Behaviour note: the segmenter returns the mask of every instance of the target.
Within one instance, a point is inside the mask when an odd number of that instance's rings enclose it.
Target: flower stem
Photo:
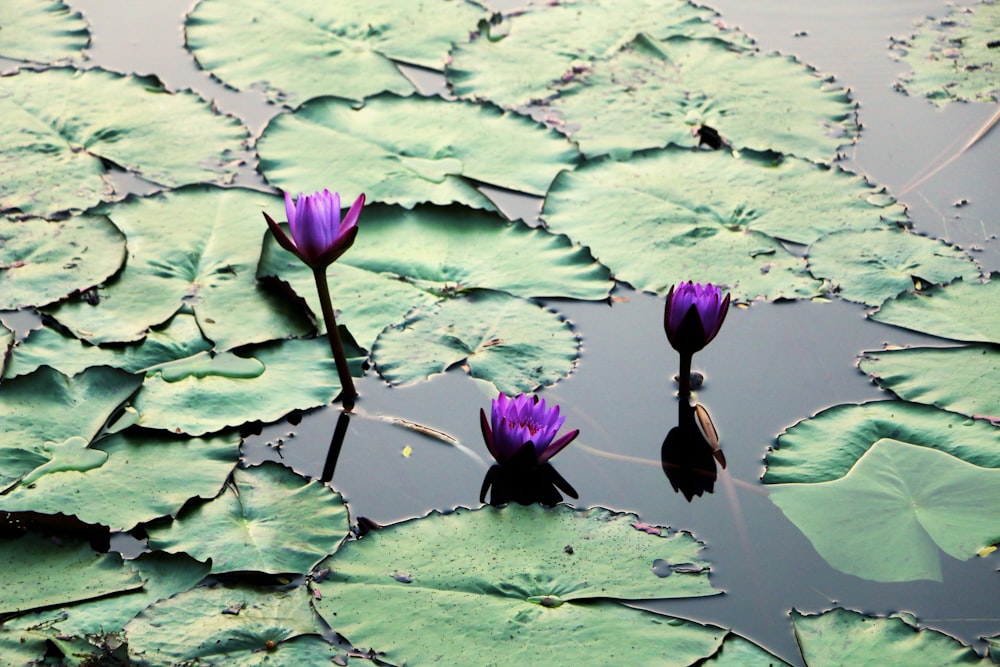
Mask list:
[[[353,409],[357,395],[337,326],[328,285],[325,268],[313,268],[314,276],[331,349],[333,354],[342,388],[341,399],[345,410],[349,412]]]
[[[693,354],[689,353],[680,353],[680,371],[678,376],[679,386],[679,397],[686,399],[690,397],[691,393],[691,367]]]

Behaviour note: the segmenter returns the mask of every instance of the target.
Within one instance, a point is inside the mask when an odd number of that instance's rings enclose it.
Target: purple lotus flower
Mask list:
[[[559,415],[559,406],[548,408],[544,400],[532,395],[522,394],[512,399],[501,393],[492,403],[491,420],[487,420],[485,410],[481,410],[481,424],[483,435],[490,453],[499,464],[529,468],[546,462],[578,436],[580,430],[574,430],[557,439],[553,440],[566,418]]]
[[[299,257],[302,261],[313,269],[324,268],[340,257],[354,243],[357,233],[357,222],[366,197],[362,193],[355,201],[346,215],[342,219],[340,195],[325,189],[310,195],[300,194],[294,203],[289,193],[285,193],[286,214],[291,234],[291,239],[265,211],[264,216],[275,238],[282,247]]]
[[[723,300],[720,288],[709,283],[703,285],[689,281],[672,286],[667,296],[664,320],[665,331],[671,345],[681,354],[692,354],[704,348],[717,335],[727,315],[730,298],[728,292]]]

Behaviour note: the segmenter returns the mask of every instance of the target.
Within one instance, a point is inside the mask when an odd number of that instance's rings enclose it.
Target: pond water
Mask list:
[[[558,302],[581,338],[582,353],[575,373],[542,394],[562,407],[569,428],[580,428],[581,435],[553,464],[580,494],[577,507],[597,505],[638,514],[643,522],[688,530],[706,544],[715,586],[726,591],[721,597],[650,603],[649,608],[733,628],[793,664],[801,664],[788,616],[790,609],[816,613],[836,604],[871,613],[912,612],[924,623],[981,648],[980,637],[1000,632],[1000,583],[996,557],[959,561],[945,557],[943,582],[875,583],[835,571],[771,501],[759,481],[767,448],[783,429],[831,405],[890,397],[856,368],[858,354],[884,345],[939,344],[939,340],[865,320],[863,307],[837,300],[753,305],[732,309],[719,337],[693,361],[706,380],[696,397],[712,414],[728,464],[713,493],[688,501],[672,489],[660,464],[660,445],[677,420],[676,357],[662,332],[663,299],[618,286],[612,303]],[[996,105],[950,104],[942,108],[892,89],[905,66],[887,57],[889,37],[908,35],[919,17],[944,13],[945,3],[926,0],[769,0],[762,2],[715,0],[723,21],[753,35],[762,49],[794,55],[851,89],[863,129],[860,140],[844,155],[843,166],[885,186],[908,206],[917,230],[970,249],[985,272],[1000,270],[1000,192],[998,188],[1000,137],[994,131],[935,176],[911,185],[957,149],[995,114]],[[372,371],[357,384],[361,397],[338,456],[332,482],[350,504],[352,514],[383,524],[457,506],[478,506],[480,487],[490,461],[479,430],[479,412],[492,398],[456,370],[410,387],[390,388]],[[91,23],[90,62],[113,70],[157,75],[169,89],[190,88],[245,121],[255,136],[277,110],[256,94],[231,91],[199,70],[183,47],[182,17],[191,7],[190,0],[128,3],[105,0],[69,0]],[[282,421],[244,444],[246,461],[280,460],[304,475],[322,475],[340,410],[334,407],[307,414],[295,425]],[[500,203],[531,220],[537,203],[512,196]],[[414,431],[400,421],[442,431],[457,440],[458,446]],[[248,168],[240,184],[263,186],[262,179]]]

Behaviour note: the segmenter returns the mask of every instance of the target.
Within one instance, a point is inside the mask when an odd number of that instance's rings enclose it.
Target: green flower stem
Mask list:
[[[688,399],[691,394],[691,369],[693,354],[680,353],[680,371],[678,376],[679,386],[679,396],[683,399]]]
[[[327,330],[328,337],[342,387],[341,398],[345,410],[349,412],[353,409],[358,394],[355,388],[339,333],[332,305],[326,274],[325,268],[313,268],[313,271],[324,320]]]

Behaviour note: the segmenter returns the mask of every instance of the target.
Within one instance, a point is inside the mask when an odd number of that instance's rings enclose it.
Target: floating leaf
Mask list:
[[[905,400],[928,404],[967,415],[1000,419],[1000,392],[996,391],[996,380],[1000,375],[1000,347],[988,345],[972,345],[952,348],[917,348],[866,352],[860,362],[860,368],[874,378],[879,384]]]
[[[449,204],[455,202],[482,209],[495,210],[495,206],[473,186],[475,182],[543,196],[558,172],[574,167],[579,151],[565,138],[526,117],[502,111],[492,106],[424,97],[403,98],[393,95],[383,95],[368,99],[360,109],[343,100],[324,98],[312,99],[293,112],[274,117],[257,142],[263,174],[273,184],[287,191],[310,191],[329,187],[331,174],[336,174],[338,191],[348,197],[364,191],[370,201],[402,204],[407,209],[419,203]]]
[[[897,58],[909,64],[913,71],[901,76],[901,86],[905,91],[924,95],[939,104],[952,100],[967,101],[1000,101],[1000,71],[996,66],[998,44],[997,33],[1000,26],[1000,6],[993,2],[982,2],[969,7],[950,7],[947,18],[927,19],[909,39],[893,40],[892,51]]]
[[[40,72],[23,71],[13,76],[0,77],[0,151],[6,158],[0,166],[0,211],[18,210],[26,214],[44,216],[71,209],[86,209],[117,196],[111,181],[105,179],[104,161],[109,161],[150,182],[169,188],[196,182],[226,182],[236,173],[228,163],[240,155],[247,131],[236,121],[213,113],[209,105],[192,93],[166,93],[155,80],[116,75],[97,69],[86,70],[52,69]]]
[[[706,667],[788,667],[788,663],[771,654],[758,645],[742,637],[731,633],[726,638],[718,653],[710,659],[700,663]]]
[[[105,455],[107,460],[98,467],[81,471],[74,470],[58,471],[41,476],[31,485],[21,484],[0,498],[0,511],[34,511],[47,514],[63,514],[75,516],[85,523],[108,526],[113,530],[129,530],[137,524],[176,513],[190,497],[210,498],[216,496],[238,459],[239,435],[233,433],[209,439],[183,439],[162,435],[137,434],[125,432],[102,439],[91,448]]]
[[[569,325],[557,315],[529,301],[494,292],[474,292],[463,298],[448,299],[429,309],[414,311],[403,323],[388,328],[379,336],[372,350],[372,356],[380,374],[392,384],[403,384],[422,380],[463,362],[473,377],[490,381],[500,391],[512,395],[550,385],[571,373],[578,355],[579,341]]]
[[[919,283],[922,289],[935,284],[949,282],[960,277],[970,280],[979,278],[979,269],[968,255],[958,249],[943,242],[900,230],[879,229],[859,231],[843,231],[821,237],[810,246],[808,256],[809,269],[814,277],[831,281],[839,295],[848,300],[876,306],[904,291],[911,290]]]
[[[256,267],[266,226],[260,211],[284,206],[278,197],[244,189],[195,186],[146,198],[132,198],[105,211],[128,236],[129,260],[118,278],[99,292],[96,306],[84,299],[65,302],[50,314],[80,337],[94,343],[133,342],[142,339],[150,328],[168,321],[181,307],[191,306],[202,331],[220,350],[307,333],[312,327],[288,299],[257,284]]]
[[[252,0],[236,5],[214,0],[199,3],[188,17],[186,28],[187,43],[202,67],[236,89],[261,88],[271,101],[296,105],[305,99],[325,95],[358,100],[385,90],[408,95],[414,87],[395,65],[398,60],[431,69],[442,69],[452,41],[464,38],[486,14],[482,8],[470,2],[438,0],[404,4],[393,0],[340,0],[334,5],[322,4],[302,5],[283,3],[273,0]]]
[[[35,219],[16,222],[0,219],[0,310],[13,310],[30,306],[42,306],[59,300],[76,291],[83,291],[105,280],[121,267],[125,259],[125,236],[104,216],[80,216],[57,222]]]
[[[0,7],[0,57],[27,62],[51,64],[82,60],[82,49],[88,45],[89,37],[86,23],[78,12],[73,11],[61,1],[15,0],[5,0]]]
[[[464,510],[398,523],[347,544],[320,566],[332,568],[328,580],[314,585],[322,594],[314,603],[318,612],[356,646],[373,646],[394,663],[420,664],[441,661],[486,664],[499,652],[509,664],[582,664],[597,654],[608,663],[692,664],[716,652],[726,631],[632,609],[595,598],[637,599],[712,595],[706,563],[699,556],[700,545],[688,534],[651,535],[632,528],[636,516],[596,509],[577,511],[570,508],[511,505],[501,509]],[[657,559],[664,561],[673,573],[661,578],[652,571]],[[447,628],[447,642],[442,641],[441,628]]]
[[[879,310],[869,317],[873,320],[953,340],[1000,344],[1000,279],[984,283],[960,279],[948,285],[935,287],[918,294],[905,294],[885,302]]]
[[[874,617],[843,609],[837,608],[817,615],[808,615],[792,610],[791,614],[796,638],[806,663],[811,666],[838,665],[877,666],[934,665],[959,665],[970,664],[984,666],[990,662],[981,658],[971,649],[949,636],[931,629],[920,629],[901,615],[886,617]]]
[[[829,81],[791,57],[751,52],[720,39],[692,39],[674,36],[657,41],[642,34],[611,56],[594,61],[568,80],[554,86],[560,94],[546,105],[567,126],[569,135],[588,158],[608,154],[621,159],[635,151],[672,145],[695,147],[701,140],[697,131],[705,125],[718,133],[724,142],[738,149],[770,150],[821,162],[833,159],[839,147],[854,140],[857,128],[852,105],[845,90],[832,88]]]
[[[180,515],[170,525],[148,529],[150,548],[171,552],[185,552],[201,560],[211,560],[211,572],[254,571],[272,573],[307,573],[320,560],[334,551],[350,530],[346,509],[339,495],[320,482],[304,480],[287,468],[271,462],[258,467],[234,470],[232,484],[217,498]]]
[[[936,449],[978,466],[1000,469],[1000,431],[986,422],[970,420],[964,416],[923,405],[898,401],[877,401],[868,403],[839,405],[823,411],[811,418],[799,422],[778,436],[775,448],[767,453],[767,468],[763,480],[766,484],[822,482],[842,477],[875,442],[887,438]]]
[[[874,443],[843,478],[813,484],[783,484],[770,487],[770,498],[809,539],[823,558],[835,569],[870,580],[889,582],[925,579],[941,581],[940,550],[960,560],[975,557],[982,545],[1000,542],[1000,470],[979,467],[938,450],[885,438]]]

